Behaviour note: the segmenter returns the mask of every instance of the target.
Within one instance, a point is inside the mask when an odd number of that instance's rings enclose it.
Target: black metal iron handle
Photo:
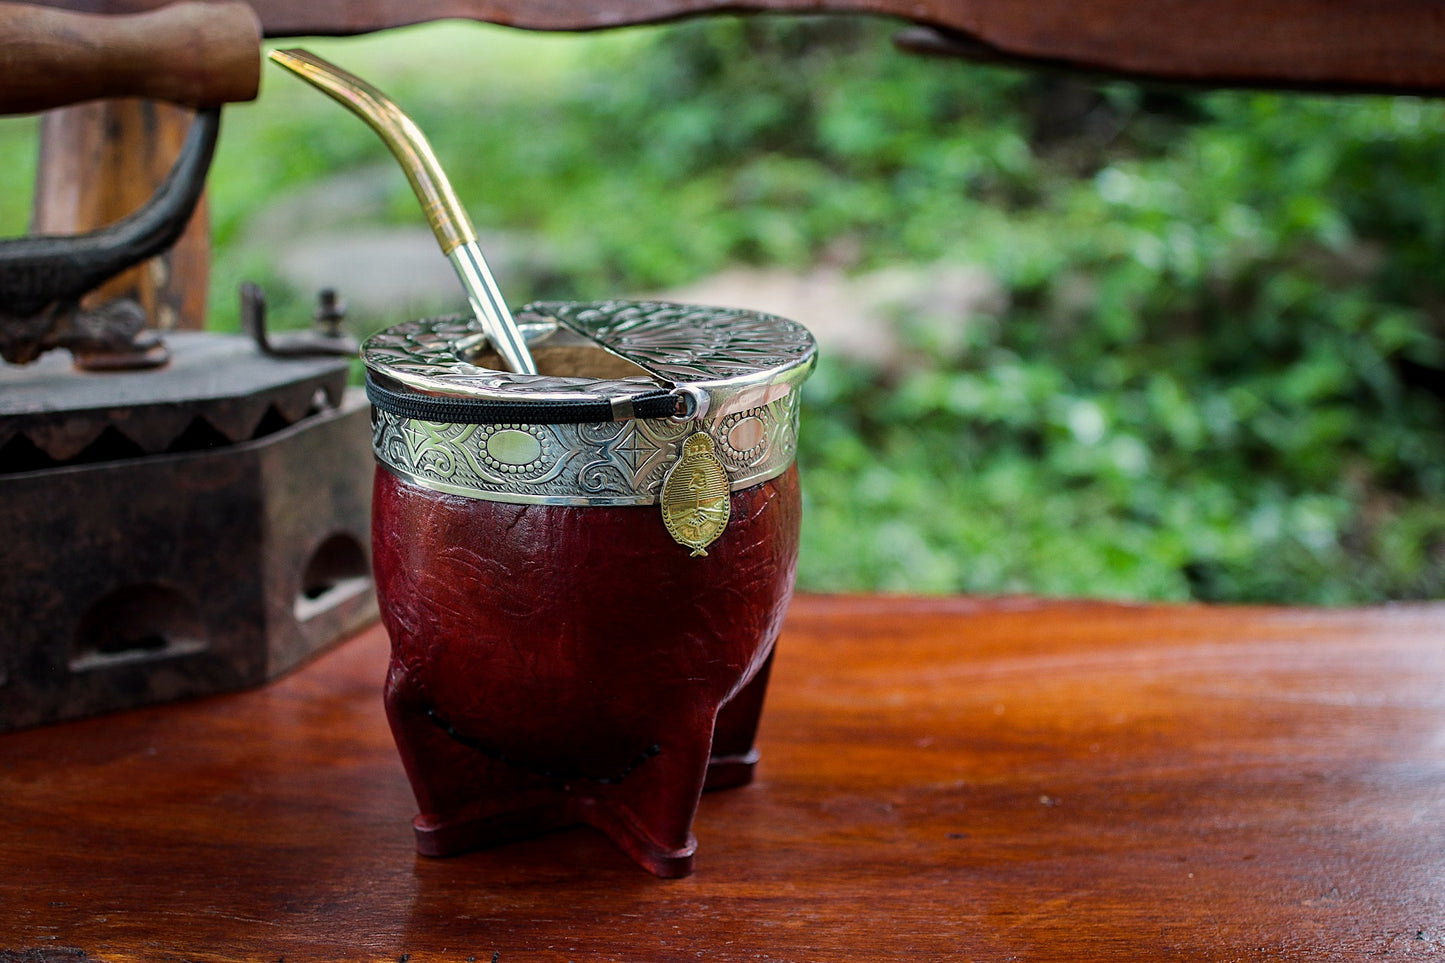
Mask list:
[[[40,235],[0,240],[0,330],[8,319],[34,317],[52,305],[70,303],[122,271],[168,249],[183,233],[203,192],[219,131],[220,108],[208,108],[197,113],[180,153],[166,179],[141,209],[107,227],[76,235]]]

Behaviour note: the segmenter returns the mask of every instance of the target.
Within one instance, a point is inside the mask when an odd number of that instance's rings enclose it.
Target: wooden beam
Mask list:
[[[445,18],[465,18],[539,30],[591,30],[712,13],[776,11],[797,13],[858,12],[885,15],[952,32],[964,41],[953,52],[983,52],[995,57],[1145,78],[1204,84],[1445,94],[1445,7],[1433,0],[1392,0],[1388,3],[1365,3],[1354,0],[1031,0],[1025,3],[1014,0],[404,0],[251,0],[267,36],[344,35]],[[132,12],[160,7],[167,0],[41,0],[50,5],[97,12]]]

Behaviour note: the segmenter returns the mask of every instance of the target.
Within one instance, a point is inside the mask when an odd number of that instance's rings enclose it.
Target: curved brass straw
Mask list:
[[[271,50],[269,58],[326,93],[365,121],[382,139],[402,167],[444,254],[451,260],[476,315],[507,366],[517,373],[537,374],[537,369],[523,338],[476,243],[476,232],[422,131],[391,99],[368,83],[303,49]]]

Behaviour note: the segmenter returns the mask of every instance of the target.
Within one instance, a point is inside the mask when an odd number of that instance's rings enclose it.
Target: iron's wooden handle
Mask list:
[[[250,6],[238,0],[199,3],[194,0],[139,14],[110,16],[70,12],[25,4],[0,2],[0,113],[29,113],[103,97],[146,97],[195,108],[253,99],[258,92],[261,58],[259,21]]]

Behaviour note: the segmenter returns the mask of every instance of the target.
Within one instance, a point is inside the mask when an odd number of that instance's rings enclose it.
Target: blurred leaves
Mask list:
[[[1118,597],[1338,603],[1442,595],[1445,579],[1445,276],[1437,267],[1445,236],[1445,106],[1414,99],[1184,92],[911,58],[890,48],[890,24],[847,18],[721,19],[547,42],[547,68],[532,45],[490,63],[471,39],[439,45],[403,33],[325,52],[361,73],[393,51],[384,85],[427,130],[479,226],[535,232],[556,249],[557,270],[528,279],[514,297],[599,297],[680,285],[739,262],[805,267],[826,261],[862,271],[897,263],[975,265],[1002,285],[1008,309],[987,318],[894,317],[916,360],[904,369],[826,358],[807,388],[801,454],[806,506],[800,582],[805,588],[1067,593]],[[313,92],[272,79],[260,104],[231,111],[213,188],[221,268],[256,201],[308,180],[389,161],[373,135]],[[415,224],[416,207],[398,173],[390,216]],[[233,312],[223,282],[216,313]]]
[[[1332,98],[1234,93],[1192,94],[908,58],[888,46],[889,25],[849,18],[715,19],[632,35],[574,63],[568,84],[465,89],[418,74],[406,94],[480,222],[540,231],[565,253],[566,270],[522,294],[588,297],[681,284],[740,261],[801,267],[841,256],[855,269],[939,261],[981,266],[1005,288],[1009,309],[997,319],[895,317],[918,361],[903,371],[826,358],[808,389],[800,458],[807,496],[800,582],[805,588],[1058,593],[1120,597],[1337,603],[1437,595],[1445,588],[1445,325],[1445,275],[1434,267],[1445,236],[1445,107],[1406,98]],[[328,171],[378,156],[363,131],[332,122],[279,162]],[[415,217],[399,183],[397,217]],[[284,129],[264,154],[297,139]]]

